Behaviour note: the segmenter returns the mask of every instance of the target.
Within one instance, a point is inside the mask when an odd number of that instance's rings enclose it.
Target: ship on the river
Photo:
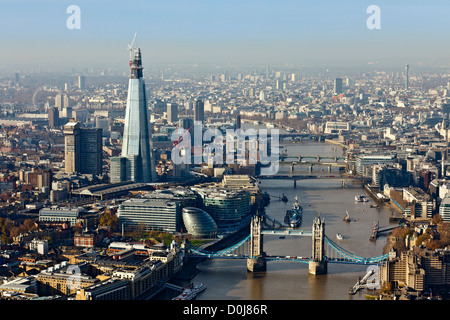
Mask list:
[[[298,200],[298,198],[296,195],[295,200],[290,210],[287,210],[286,215],[285,222],[288,223],[290,227],[294,228],[299,226],[300,225],[302,221],[303,209]]]
[[[196,285],[195,286],[192,284],[185,288],[181,294],[171,300],[191,300],[195,298],[198,294],[206,289],[206,285],[202,283]]]
[[[355,196],[355,201],[358,202],[367,202],[369,201],[364,195],[358,194],[356,195]]]

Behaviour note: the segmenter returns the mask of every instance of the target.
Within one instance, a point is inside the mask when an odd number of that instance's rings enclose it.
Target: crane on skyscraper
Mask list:
[[[131,68],[132,60],[132,54],[134,42],[137,34],[137,31],[134,35],[134,36],[132,40],[131,44],[128,44],[128,48],[130,53],[130,61],[129,59],[130,66]]]

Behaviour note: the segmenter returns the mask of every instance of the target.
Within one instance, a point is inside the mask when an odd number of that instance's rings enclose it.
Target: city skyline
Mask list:
[[[150,1],[140,4],[101,1],[89,2],[83,0],[75,3],[80,9],[80,29],[71,30],[65,25],[71,14],[66,12],[71,3],[66,1],[57,2],[51,1],[0,1],[0,24],[0,41],[5,44],[0,50],[0,54],[6,63],[2,67],[15,68],[66,69],[97,66],[127,71],[122,59],[127,56],[127,45],[137,31],[136,44],[148,54],[146,65],[177,64],[284,64],[350,66],[377,64],[389,66],[406,64],[430,66],[437,65],[450,66],[447,58],[450,46],[443,41],[450,24],[446,17],[450,11],[450,4],[443,1],[433,1],[424,5],[418,1],[376,2],[380,9],[381,29],[370,30],[365,24],[371,14],[366,12],[372,2],[362,0],[356,4],[349,1],[337,4],[326,1],[283,1],[274,3],[270,1],[225,1],[185,3],[181,1],[161,2]]]
[[[0,0],[0,187],[0,300],[90,300],[137,300],[160,307],[161,300],[210,300],[210,307],[173,307],[162,316],[181,315],[280,316],[283,309],[291,313],[297,307],[265,308],[271,300],[317,300],[450,300],[450,46],[446,41],[450,3],[434,0],[425,4],[418,0],[340,2],[292,0],[132,1]],[[226,311],[214,306],[213,299],[227,302]]]

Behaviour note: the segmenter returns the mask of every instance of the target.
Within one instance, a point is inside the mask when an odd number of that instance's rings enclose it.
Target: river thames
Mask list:
[[[247,272],[245,260],[207,260],[197,265],[199,272],[191,281],[195,283],[204,283],[208,288],[195,299],[200,300],[358,300],[365,299],[366,290],[360,291],[354,295],[349,295],[349,290],[359,278],[364,276],[368,266],[328,263],[328,274],[317,276],[309,275],[307,264],[296,262],[281,261],[267,262],[267,271],[255,273]],[[261,189],[274,196],[265,213],[283,222],[285,213],[297,196],[304,210],[302,225],[298,228],[311,230],[313,219],[319,215],[325,219],[325,233],[332,240],[351,252],[364,257],[380,256],[386,243],[386,235],[380,236],[376,242],[368,240],[374,223],[379,221],[380,227],[392,225],[389,221],[390,207],[371,208],[372,199],[368,202],[355,202],[354,198],[356,194],[365,192],[360,183],[347,181],[344,188],[341,180],[299,180],[295,189],[293,182],[288,180],[262,180],[260,184]],[[264,235],[264,250],[268,255],[295,256],[311,257],[312,244],[310,237],[288,236],[281,240],[278,236]],[[342,148],[330,144],[315,142],[303,142],[297,145],[289,142],[286,145],[288,154],[332,156],[342,156]],[[312,174],[328,174],[327,167],[314,166]],[[308,165],[294,168],[294,174],[305,174],[309,169]],[[280,173],[290,174],[290,165],[280,167]],[[285,203],[275,198],[283,194],[287,196],[289,202]],[[347,210],[353,222],[348,223],[343,220]],[[336,239],[336,233],[340,233],[345,237],[341,240]],[[337,168],[333,168],[331,174],[338,174]]]

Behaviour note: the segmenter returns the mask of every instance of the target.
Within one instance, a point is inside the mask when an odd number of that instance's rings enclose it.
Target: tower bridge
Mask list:
[[[196,248],[191,248],[189,252],[190,256],[201,257],[213,259],[247,259],[247,270],[251,272],[266,271],[267,262],[284,260],[304,263],[309,265],[309,273],[314,275],[327,274],[327,263],[333,263],[356,264],[365,265],[378,264],[387,259],[389,254],[368,258],[357,255],[340,246],[325,235],[325,220],[319,217],[315,218],[311,229],[297,229],[288,227],[287,225],[267,215],[255,215],[252,219],[250,226],[250,234],[233,245],[218,251],[208,251],[204,249]],[[310,256],[301,257],[293,256],[267,255],[264,249],[264,235],[293,236],[303,236],[312,238],[312,251]]]

